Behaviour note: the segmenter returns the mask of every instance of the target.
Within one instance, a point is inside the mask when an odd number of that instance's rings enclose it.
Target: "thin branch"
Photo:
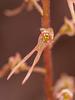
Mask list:
[[[42,74],[46,74],[46,69],[45,68],[35,67],[33,70],[33,72],[41,73]],[[31,66],[27,67],[26,66],[25,70],[22,71],[29,71],[30,67]]]
[[[24,0],[20,7],[17,8],[12,10],[5,10],[4,14],[7,16],[14,16],[20,13],[25,7],[26,2]]]
[[[40,13],[43,17],[43,10],[39,4],[35,1],[33,3],[36,8]]]

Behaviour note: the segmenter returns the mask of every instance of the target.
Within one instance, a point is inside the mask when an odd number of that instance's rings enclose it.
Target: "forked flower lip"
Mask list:
[[[53,38],[54,33],[52,29],[53,28],[47,29],[46,29],[43,31],[41,33],[38,39],[38,43],[37,44],[34,48],[28,55],[24,57],[20,63],[16,66],[15,67],[11,72],[7,78],[8,81],[9,79],[20,66],[22,64],[31,57],[32,54],[36,51],[37,51],[37,54],[30,69],[29,70],[22,83],[22,85],[27,81],[31,74],[35,66],[39,60],[41,56],[41,55],[45,48],[49,45],[51,45]]]

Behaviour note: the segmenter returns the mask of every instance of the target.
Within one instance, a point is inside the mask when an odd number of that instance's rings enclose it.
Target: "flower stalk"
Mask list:
[[[49,47],[50,46],[47,46],[44,51],[44,60],[45,66],[47,73],[46,73],[44,78],[45,84],[45,88],[47,99],[48,100],[54,100],[53,94],[53,90],[52,92],[51,90],[53,86],[53,80],[52,67],[52,60],[51,51]],[[45,29],[50,28],[50,0],[42,0],[43,10],[42,24],[42,27],[47,28]]]

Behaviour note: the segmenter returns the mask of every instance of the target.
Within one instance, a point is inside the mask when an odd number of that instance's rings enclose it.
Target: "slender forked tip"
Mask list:
[[[30,76],[32,72],[32,70],[31,69],[33,68],[31,68],[27,74],[22,82],[22,85],[24,85],[24,84],[28,79]]]
[[[28,79],[31,74],[32,73],[28,73],[27,75],[22,82],[22,85],[24,85],[24,84]]]
[[[22,64],[36,51],[36,48],[34,48],[28,55],[24,57],[20,63],[14,67],[14,68],[8,76],[7,79],[8,81],[10,78],[17,70],[21,65]],[[27,78],[28,80],[28,77]]]
[[[22,82],[22,85],[24,85],[26,81],[27,81],[31,74],[33,70],[33,68],[31,68],[27,74]]]
[[[7,77],[7,80],[9,80],[9,77]]]
[[[23,86],[26,81],[23,80],[22,83]]]
[[[12,75],[13,75],[18,68],[16,68],[20,65],[17,65],[10,73],[7,78],[8,81]]]
[[[12,72],[8,75],[7,80],[9,80],[13,73]]]

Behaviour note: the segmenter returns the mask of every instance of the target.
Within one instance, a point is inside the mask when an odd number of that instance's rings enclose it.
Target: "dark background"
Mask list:
[[[11,56],[13,56],[17,53],[15,52],[20,52],[23,58],[26,54],[27,54],[33,49],[37,42],[38,37],[40,33],[39,29],[41,26],[41,17],[40,15],[35,8],[32,11],[28,12],[24,9],[19,15],[12,17],[7,17],[3,14],[6,8],[7,9],[13,9],[17,7],[21,4],[23,0],[0,0],[0,67],[1,69],[3,65],[8,62],[8,58]],[[24,72],[17,75],[14,75],[8,82],[6,79],[8,75],[8,74],[0,80],[0,100],[46,100],[44,90],[43,76],[40,74],[36,73],[32,73],[32,74],[28,81],[22,86],[21,87],[21,82],[26,74],[26,72]],[[52,50],[53,68],[54,82],[54,84],[59,77],[60,77],[61,73],[66,73],[69,75],[75,75],[75,71],[74,73],[75,67],[75,35],[74,37],[62,36],[55,44]],[[63,23],[64,22],[63,20],[64,16],[68,16],[66,17],[71,18],[70,14],[66,0],[51,0],[51,22],[51,27],[54,29],[55,33],[56,34],[60,27]],[[41,58],[37,65],[43,66],[44,61],[42,56]],[[35,54],[27,61],[30,66],[35,56]]]

